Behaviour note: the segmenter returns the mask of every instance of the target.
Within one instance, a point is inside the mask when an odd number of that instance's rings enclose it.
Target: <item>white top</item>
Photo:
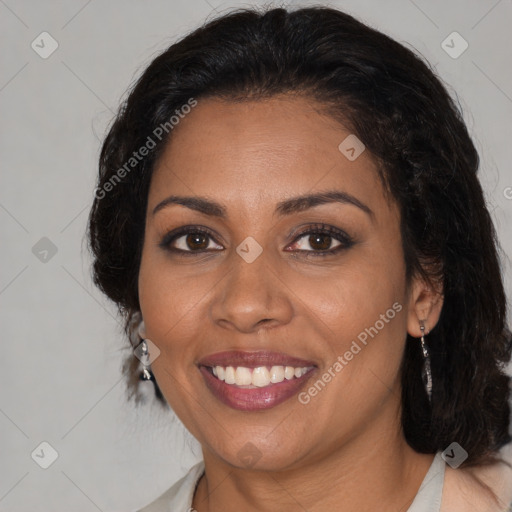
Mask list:
[[[137,512],[193,512],[192,504],[193,497],[197,483],[204,473],[204,462],[202,461],[193,466],[185,476],[166,491],[161,496]],[[445,463],[440,452],[435,456],[431,465],[423,481],[413,502],[406,512],[439,512],[443,490],[445,470]]]

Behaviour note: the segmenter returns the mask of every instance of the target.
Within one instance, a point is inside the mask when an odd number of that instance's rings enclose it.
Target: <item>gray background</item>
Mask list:
[[[0,84],[2,183],[0,194],[0,225],[2,240],[0,287],[2,346],[0,378],[0,511],[133,511],[156,497],[201,457],[196,443],[175,418],[151,404],[137,409],[126,402],[120,364],[127,347],[113,308],[91,284],[84,234],[88,210],[92,200],[100,142],[126,88],[158,52],[206,19],[233,6],[251,5],[247,3],[194,0],[161,1],[81,0],[51,2],[0,0],[0,29],[4,37]],[[507,255],[512,255],[512,193],[511,150],[512,82],[510,55],[511,0],[429,0],[349,1],[330,2],[422,53],[457,94],[469,127],[482,158],[481,180],[500,236],[509,298],[512,290],[512,276]],[[455,60],[440,45],[455,30],[470,44],[467,50]],[[46,30],[60,45],[53,54],[44,60],[30,45]],[[35,449],[42,460],[39,444],[46,440],[59,454],[49,469],[42,469],[30,456]],[[58,251],[46,253],[48,241],[38,242],[46,236]],[[310,5],[314,2],[289,2],[294,5]]]

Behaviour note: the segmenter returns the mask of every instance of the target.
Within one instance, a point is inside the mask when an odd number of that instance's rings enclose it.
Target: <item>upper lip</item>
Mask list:
[[[316,366],[314,362],[288,355],[283,353],[271,351],[263,351],[227,351],[215,353],[207,356],[198,361],[198,365],[212,367],[217,366],[221,366],[225,367],[230,366],[234,367],[239,366],[251,368],[266,366],[281,366],[303,367]]]

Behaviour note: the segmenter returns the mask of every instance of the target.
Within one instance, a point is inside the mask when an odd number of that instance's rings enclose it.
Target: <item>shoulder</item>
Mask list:
[[[204,471],[204,462],[200,461],[189,470],[187,474],[168,489],[156,499],[136,512],[170,512],[175,510],[179,510],[183,512],[187,512],[191,509],[193,496],[196,485]]]
[[[456,469],[446,466],[444,487],[442,501],[441,512],[490,512],[508,512],[512,499],[512,468],[503,463],[498,463],[490,465],[460,469]],[[512,443],[503,448],[499,453],[504,460],[512,465]]]

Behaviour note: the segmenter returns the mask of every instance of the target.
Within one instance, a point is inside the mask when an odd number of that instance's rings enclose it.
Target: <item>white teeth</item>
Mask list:
[[[283,381],[285,377],[285,371],[283,366],[273,366],[270,371],[270,381],[273,383],[278,383]]]
[[[269,370],[265,367],[258,367],[253,369],[252,376],[252,385],[259,387],[264,387],[269,385],[271,381],[270,374]]]
[[[226,384],[235,384],[235,371],[233,367],[232,366],[228,366],[225,370],[225,380]]]
[[[214,368],[214,373],[220,380],[224,380],[225,378],[225,371],[223,367],[219,366],[215,367]]]
[[[237,367],[230,366],[226,367],[218,366],[212,367],[213,374],[220,380],[232,385],[233,384],[244,387],[264,387],[295,378],[299,378],[308,372],[311,367],[301,367],[281,366],[277,365],[270,368],[264,366],[255,368]]]
[[[243,367],[237,367],[236,371],[235,372],[235,381],[236,385],[240,386],[245,385],[251,385],[252,381],[252,376],[251,371],[249,368]]]
[[[291,380],[294,376],[295,370],[293,367],[287,366],[286,366],[285,370],[284,375],[287,380]]]

